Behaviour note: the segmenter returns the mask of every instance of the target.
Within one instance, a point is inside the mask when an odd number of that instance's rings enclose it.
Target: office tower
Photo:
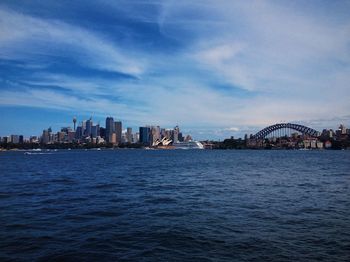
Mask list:
[[[173,143],[177,143],[178,141],[178,136],[180,131],[178,126],[176,126],[173,131],[173,134],[172,139]]]
[[[82,131],[81,130],[82,134],[82,137],[84,137],[86,133],[86,121],[82,121],[81,123],[81,127]]]
[[[61,132],[66,132],[64,133],[69,134],[67,133],[72,131],[71,127],[62,127],[61,130]]]
[[[140,138],[139,140],[140,135],[139,137],[139,132],[136,132],[133,136],[133,142],[135,143],[139,143],[139,142]]]
[[[65,139],[66,133],[64,132],[57,132],[57,141],[61,143],[65,141]]]
[[[91,116],[90,119],[86,121],[86,125],[85,136],[89,136],[90,138],[93,124]]]
[[[158,126],[152,126],[151,129],[151,139],[150,144],[153,144],[155,141],[160,140],[160,127]]]
[[[107,117],[106,119],[106,123],[105,138],[108,143],[111,143],[112,139],[112,136],[114,132],[114,121],[113,117]]]
[[[100,136],[101,138],[106,139],[106,131],[105,133],[106,129],[102,127],[98,127],[101,129],[99,130]]]
[[[67,136],[67,141],[69,142],[73,142],[76,136],[76,132],[74,131],[68,131]]]
[[[112,133],[110,139],[109,143],[116,144],[117,142],[116,133]]]
[[[127,129],[126,135],[126,139],[128,143],[132,143],[133,141],[132,129],[133,128],[129,127]]]
[[[145,145],[150,145],[150,128],[148,127],[140,127],[139,130],[139,137],[140,143],[144,144]]]
[[[179,132],[178,136],[178,140],[179,142],[183,142],[184,140],[184,138],[182,132]]]
[[[47,130],[43,130],[42,136],[41,140],[43,144],[46,144],[50,142],[50,134],[49,129]]]
[[[115,127],[114,129],[116,136],[116,143],[118,144],[122,143],[122,122],[118,121],[114,122]]]
[[[83,135],[83,130],[81,126],[79,126],[76,128],[75,137],[77,139],[81,139]]]
[[[17,135],[11,135],[11,142],[14,144],[18,144],[19,142],[19,136]]]
[[[92,138],[96,138],[96,137],[100,136],[100,129],[99,125],[94,125],[96,126],[92,126],[91,130],[91,134]]]

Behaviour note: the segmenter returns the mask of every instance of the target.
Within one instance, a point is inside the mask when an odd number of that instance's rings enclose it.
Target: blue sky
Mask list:
[[[253,133],[268,125],[283,121],[305,124],[316,129],[335,128],[340,122],[350,127],[350,1],[164,1],[142,0],[108,1],[104,0],[88,1],[32,1],[0,0],[0,135],[18,134],[37,135],[45,128],[51,126],[55,130],[71,124],[72,117],[77,115],[78,121],[90,117],[104,125],[104,118],[109,115],[123,121],[123,126],[160,125],[164,127],[172,127],[178,124],[185,133],[190,133],[197,139],[212,138],[216,139]]]

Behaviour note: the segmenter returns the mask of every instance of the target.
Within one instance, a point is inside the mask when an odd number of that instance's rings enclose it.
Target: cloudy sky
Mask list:
[[[232,135],[238,137],[248,133],[255,133],[265,126],[279,122],[291,122],[304,124],[319,130],[326,127],[335,129],[339,123],[350,124],[350,1],[257,1],[183,0],[170,1],[153,0],[39,1],[0,0],[0,135],[16,134],[35,135],[50,126],[56,131],[62,126],[71,125],[71,120],[74,115],[80,120],[92,116],[94,121],[103,124],[107,114],[123,121],[123,126],[160,125],[164,127],[172,127],[178,124],[185,133],[192,133],[195,138],[224,138]]]

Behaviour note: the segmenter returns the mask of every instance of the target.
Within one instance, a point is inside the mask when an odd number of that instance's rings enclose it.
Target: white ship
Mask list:
[[[180,142],[174,143],[171,145],[175,148],[173,149],[204,149],[204,148],[203,144],[198,141],[189,141],[185,142]]]

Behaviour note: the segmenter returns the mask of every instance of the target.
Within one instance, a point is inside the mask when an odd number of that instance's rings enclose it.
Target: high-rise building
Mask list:
[[[65,139],[66,133],[64,132],[57,132],[57,141],[61,143],[65,141]]]
[[[11,142],[14,144],[18,144],[19,142],[19,135],[11,135]]]
[[[92,120],[91,116],[90,119],[86,121],[86,123],[85,136],[91,136],[93,123]]]
[[[96,138],[96,137],[100,136],[100,129],[99,125],[94,125],[96,126],[92,126],[91,130],[91,134],[92,138]]]
[[[105,138],[108,143],[111,143],[112,139],[112,134],[113,136],[115,126],[114,125],[114,121],[113,117],[107,117],[106,119],[106,123]]]
[[[71,127],[62,127],[61,130],[61,132],[66,132],[64,133],[68,134],[68,132],[72,131]]]
[[[42,138],[41,139],[42,143],[46,144],[50,142],[51,138],[51,128],[50,128],[46,130],[43,130]]]
[[[135,143],[139,143],[140,141],[140,137],[139,132],[136,132],[133,136],[133,142]]]
[[[152,125],[151,130],[150,144],[152,144],[156,141],[161,139],[160,132],[160,127],[158,126],[153,126]]]
[[[116,136],[116,143],[118,144],[122,143],[122,123],[121,121],[118,121],[114,122],[115,127],[114,128],[114,129]]]
[[[183,142],[184,140],[184,138],[182,132],[179,132],[178,136],[178,140],[179,142]]]
[[[76,139],[81,139],[83,136],[83,131],[82,126],[78,126],[76,129],[75,136]]]
[[[132,128],[131,127],[127,127],[126,138],[127,142],[129,143],[133,143],[133,142]]]
[[[82,137],[86,136],[86,121],[82,121],[81,125],[82,131]]]
[[[178,136],[180,132],[179,128],[180,127],[176,126],[173,131],[173,134],[172,139],[173,143],[177,143],[178,141]]]
[[[67,136],[67,141],[69,142],[73,142],[76,136],[76,132],[74,131],[68,131]]]
[[[140,143],[144,144],[145,145],[150,145],[150,139],[151,131],[149,127],[140,127],[139,130],[139,139]]]
[[[105,133],[106,129],[102,127],[101,126],[99,131],[100,133],[100,137],[104,139],[106,138],[106,131]]]

